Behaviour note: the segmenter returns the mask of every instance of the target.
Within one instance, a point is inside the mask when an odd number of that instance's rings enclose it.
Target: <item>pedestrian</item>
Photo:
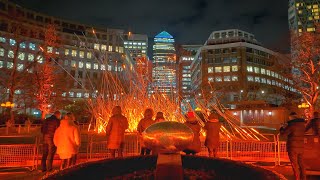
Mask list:
[[[57,148],[57,153],[62,161],[61,164],[60,169],[68,168],[71,164],[71,159],[74,154],[76,154],[80,145],[80,138],[79,134],[80,134],[78,129],[73,123],[72,118],[69,113],[60,121],[60,125],[57,129],[54,134],[54,143]]]
[[[164,122],[165,120],[163,113],[164,112],[157,112],[155,120],[155,123],[160,122]]]
[[[200,125],[199,125],[194,112],[188,112],[187,115],[187,119],[185,123],[185,125],[192,129],[194,136],[192,143],[184,150],[182,151],[184,152],[188,155],[192,154],[193,155],[201,151],[200,133],[201,127]]]
[[[312,129],[313,133],[313,135],[319,136],[320,134],[320,119],[319,112],[314,112],[313,115],[313,119],[311,119],[307,125],[305,130],[306,132],[310,129]]]
[[[46,119],[44,121],[41,128],[41,132],[43,135],[43,153],[41,163],[42,168],[42,172],[49,171],[53,170],[52,169],[52,165],[54,156],[56,151],[56,147],[53,142],[54,134],[57,128],[59,127],[60,123],[61,114],[60,111],[56,111],[53,115]]]
[[[76,165],[77,158],[79,151],[81,145],[81,133],[80,129],[79,124],[76,119],[73,113],[69,112],[67,114],[68,118],[69,116],[69,121],[70,125],[75,126],[78,130],[79,135],[78,136],[80,137],[79,140],[80,141],[79,144],[80,144],[78,147],[77,145],[76,153],[72,155],[70,162],[71,167],[72,165]]]
[[[142,132],[154,123],[153,116],[153,110],[151,108],[147,108],[144,113],[144,118],[140,120],[139,124],[138,122],[137,130],[139,134],[140,140],[140,144],[141,150],[140,155],[150,155],[151,149],[147,148],[144,143],[142,137]]]
[[[125,130],[128,129],[128,121],[126,117],[122,115],[122,111],[120,106],[115,106],[112,111],[112,115],[108,122],[108,124],[106,128],[107,144],[107,148],[110,149],[111,153],[111,157],[114,159],[115,155],[116,150],[118,153],[118,157],[123,157],[124,140]]]
[[[219,134],[221,125],[219,121],[219,115],[215,112],[213,112],[209,115],[208,120],[205,124],[204,128],[206,132],[205,146],[208,148],[209,157],[217,157],[217,154],[218,148],[220,144],[219,139],[220,139]]]
[[[287,136],[287,150],[292,167],[296,180],[305,180],[306,178],[306,174],[303,160],[304,142],[305,123],[304,119],[298,117],[298,116],[295,112],[291,112],[289,116],[289,120],[287,123],[287,125],[280,128],[280,134],[284,136]]]

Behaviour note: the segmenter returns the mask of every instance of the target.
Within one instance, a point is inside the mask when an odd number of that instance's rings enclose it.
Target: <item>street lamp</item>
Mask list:
[[[4,103],[1,103],[1,107],[8,108],[13,108],[15,104],[8,101]]]
[[[299,105],[298,104],[298,108],[309,108],[309,105],[307,103],[303,103]]]

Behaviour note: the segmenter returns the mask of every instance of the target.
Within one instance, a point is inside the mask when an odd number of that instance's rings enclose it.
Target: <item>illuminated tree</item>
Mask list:
[[[304,32],[297,34],[292,34],[292,53],[293,79],[295,80],[296,88],[301,94],[305,102],[309,105],[309,109],[310,113],[313,113],[315,106],[318,102],[320,81],[320,63],[319,59],[320,47],[320,32],[318,27],[316,32]]]

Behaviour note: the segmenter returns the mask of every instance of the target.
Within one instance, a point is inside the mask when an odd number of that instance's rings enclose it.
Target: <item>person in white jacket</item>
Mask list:
[[[66,115],[63,120],[60,121],[60,125],[55,132],[54,137],[54,143],[57,148],[57,153],[62,161],[61,164],[60,169],[63,169],[69,166],[70,166],[72,155],[76,154],[80,145],[80,141],[79,130],[72,124],[70,120],[71,118],[67,115]]]

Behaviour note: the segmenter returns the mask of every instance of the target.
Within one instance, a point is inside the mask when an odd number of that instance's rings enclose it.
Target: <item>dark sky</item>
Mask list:
[[[257,40],[261,42],[265,47],[286,53],[289,49],[289,36],[287,15],[288,5],[288,0],[11,0],[21,6],[50,15],[82,23],[99,26],[113,28],[118,28],[135,33],[147,34],[151,40],[157,34],[163,30],[167,31],[174,36],[177,43],[182,44],[203,44],[212,31],[218,30],[238,28],[254,34]]]

